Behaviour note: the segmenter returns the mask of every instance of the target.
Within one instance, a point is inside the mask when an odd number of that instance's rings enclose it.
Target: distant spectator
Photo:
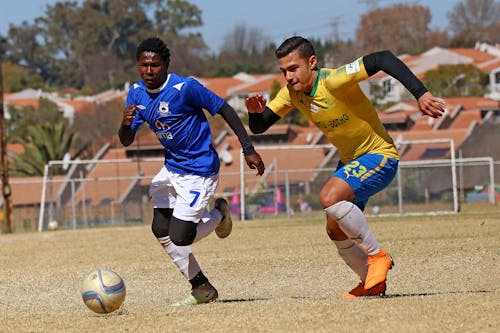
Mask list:
[[[312,209],[308,202],[301,198],[297,199],[297,204],[301,212],[310,212]]]

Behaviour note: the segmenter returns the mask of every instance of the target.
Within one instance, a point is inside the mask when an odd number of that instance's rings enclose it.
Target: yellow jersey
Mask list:
[[[282,87],[276,97],[269,103],[268,108],[282,118],[294,108],[305,114],[324,134],[333,145],[338,149],[341,161],[346,164],[364,154],[371,153],[379,154],[395,159],[399,159],[398,153],[393,141],[381,122],[374,107],[359,87],[358,82],[368,78],[368,76],[361,57],[355,61],[336,69],[324,68],[319,68],[314,88],[310,94],[295,91],[288,86]]]

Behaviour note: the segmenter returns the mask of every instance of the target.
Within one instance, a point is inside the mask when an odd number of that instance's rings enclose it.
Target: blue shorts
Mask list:
[[[340,178],[347,182],[354,192],[355,196],[354,203],[363,211],[368,200],[371,196],[382,190],[388,186],[396,175],[398,164],[398,160],[377,154],[366,154],[346,164],[339,161],[336,172],[331,176]]]

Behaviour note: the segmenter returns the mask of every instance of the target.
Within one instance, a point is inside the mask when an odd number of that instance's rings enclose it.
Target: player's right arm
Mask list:
[[[127,146],[131,144],[134,140],[135,136],[135,132],[132,130],[131,126],[136,114],[137,106],[135,105],[128,105],[125,109],[123,116],[121,125],[118,132],[119,138],[122,145]]]
[[[279,116],[266,106],[266,101],[261,94],[250,95],[245,101],[246,105],[249,115],[249,127],[253,134],[259,134],[264,132],[272,125],[281,119]]]

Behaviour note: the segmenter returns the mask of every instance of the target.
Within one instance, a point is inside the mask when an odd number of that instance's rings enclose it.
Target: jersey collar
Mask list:
[[[317,75],[314,86],[311,92],[311,93],[307,96],[312,97],[314,96],[317,89],[319,83],[320,73],[321,69],[318,69]]]
[[[158,88],[154,89],[149,89],[146,87],[147,92],[150,93],[159,93],[167,84],[170,78],[171,74],[169,73],[167,76],[167,78],[164,83],[163,85]]]

